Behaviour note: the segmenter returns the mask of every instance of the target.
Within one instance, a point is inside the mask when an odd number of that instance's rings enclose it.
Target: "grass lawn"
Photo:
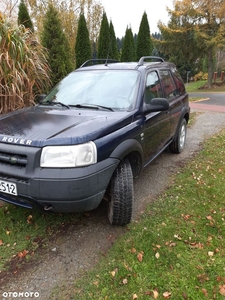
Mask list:
[[[67,290],[58,288],[54,293],[52,297],[57,294],[57,299],[100,299],[104,300],[119,299],[191,299],[195,300],[210,299],[224,299],[225,295],[225,203],[224,199],[225,191],[225,130],[205,143],[204,150],[181,170],[178,174],[174,175],[173,183],[169,189],[146,210],[139,220],[127,226],[128,232],[116,242],[107,255],[95,269],[89,272],[75,284],[73,289]]]
[[[186,90],[188,92],[198,92],[203,91],[198,89],[203,86],[208,82],[204,81],[197,81],[195,82],[191,82],[187,84],[185,84]]]
[[[197,82],[193,82],[186,84],[185,83],[186,90],[188,93],[191,92],[225,92],[225,85],[224,83],[222,84],[219,80],[217,83],[213,83],[213,85],[211,89],[205,89],[201,88],[208,82],[206,81],[195,81]]]
[[[48,244],[48,240],[62,230],[68,223],[71,224],[76,222],[79,218],[80,214],[43,214],[38,211],[25,209],[11,205],[5,205],[0,208],[0,273],[10,267],[10,262],[13,261],[14,268],[27,261],[33,258],[39,247],[44,247]]]

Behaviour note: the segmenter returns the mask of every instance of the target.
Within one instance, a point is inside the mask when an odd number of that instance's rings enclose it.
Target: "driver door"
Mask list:
[[[154,158],[166,144],[169,141],[171,128],[170,127],[170,111],[160,111],[156,112],[150,112],[145,114],[145,128],[144,132],[145,148],[145,165],[151,162]],[[151,71],[147,76],[145,85],[144,106],[146,103],[150,103],[153,98],[162,98],[164,97],[160,80],[157,71]]]

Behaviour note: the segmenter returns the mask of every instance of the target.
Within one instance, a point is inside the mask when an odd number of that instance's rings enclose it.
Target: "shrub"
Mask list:
[[[207,73],[203,73],[202,71],[200,72],[193,77],[194,81],[204,81],[208,80],[208,74]]]
[[[46,59],[45,49],[43,48],[35,38],[34,34],[23,26],[11,25],[0,13],[0,94],[0,113],[4,113],[34,104],[35,94],[41,93],[50,86],[49,69]]]

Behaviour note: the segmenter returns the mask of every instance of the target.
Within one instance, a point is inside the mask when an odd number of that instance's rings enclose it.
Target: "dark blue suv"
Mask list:
[[[134,205],[133,179],[156,157],[169,146],[171,152],[179,153],[184,149],[186,137],[186,128],[189,118],[190,109],[187,94],[181,78],[174,64],[166,62],[158,57],[143,57],[137,62],[124,63],[120,62],[110,62],[106,60],[104,64],[95,64],[88,62],[67,76],[52,89],[49,94],[45,96],[39,104],[1,116],[0,121],[0,199],[27,208],[38,207],[45,211],[64,212],[76,212],[92,210],[96,208],[104,198],[108,203],[108,217],[111,224],[124,225],[131,221]]]

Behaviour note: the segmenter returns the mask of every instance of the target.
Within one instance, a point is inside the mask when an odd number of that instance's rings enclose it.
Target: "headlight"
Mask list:
[[[47,146],[43,148],[40,161],[40,167],[56,167],[60,168],[85,166],[93,164],[97,162],[97,152],[96,145],[92,142],[79,145],[63,146]]]

